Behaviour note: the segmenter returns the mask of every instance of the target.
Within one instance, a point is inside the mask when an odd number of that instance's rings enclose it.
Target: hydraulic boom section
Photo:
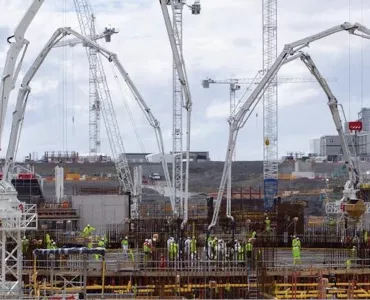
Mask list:
[[[29,43],[24,37],[27,30],[32,21],[39,10],[44,1],[45,0],[34,0],[25,14],[16,28],[13,35],[7,38],[7,42],[11,45],[8,51],[0,85],[0,141],[1,141],[4,125],[9,98],[12,90],[13,90],[20,71],[25,54]],[[16,64],[17,60],[20,53],[23,48],[23,52],[17,67]],[[14,42],[10,41],[14,38]]]
[[[352,217],[360,217],[365,211],[365,203],[357,196],[360,190],[361,178],[359,171],[351,157],[349,146],[345,136],[338,108],[338,102],[327,83],[320,73],[309,55],[301,53],[300,58],[315,78],[327,96],[328,100],[328,105],[330,109],[335,126],[339,136],[345,162],[349,176],[348,180],[344,186],[343,193],[343,197],[341,201],[345,206],[345,211]]]
[[[259,83],[247,99],[229,120],[230,125],[229,138],[223,172],[219,188],[215,206],[214,213],[211,223],[208,227],[208,235],[216,224],[227,179],[228,170],[232,157],[239,129],[243,127],[256,106],[260,100],[271,81],[277,74],[283,64],[287,63],[301,56],[300,50],[308,46],[313,42],[342,31],[346,31],[351,34],[359,36],[363,38],[370,39],[370,30],[366,27],[358,23],[353,24],[346,22],[340,25],[339,25],[289,44],[285,45],[283,49],[275,61],[262,78]]]

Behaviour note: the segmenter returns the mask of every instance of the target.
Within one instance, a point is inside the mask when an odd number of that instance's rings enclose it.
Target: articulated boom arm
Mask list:
[[[178,77],[182,86],[183,93],[185,97],[185,102],[183,105],[187,112],[186,137],[186,155],[185,178],[185,185],[183,205],[184,215],[181,227],[183,230],[188,220],[188,209],[189,187],[189,171],[190,149],[191,121],[192,103],[192,99],[187,76],[185,64],[182,51],[177,45],[176,40],[179,40],[179,29],[174,21],[174,23],[172,27],[170,15],[167,8],[167,4],[170,4],[174,15],[176,10],[174,1],[170,0],[160,0],[161,8],[173,55]],[[174,215],[180,216],[180,207],[179,203],[175,203]],[[199,1],[195,1],[195,10],[199,9],[198,14],[200,11],[200,6]],[[176,189],[175,181],[173,183],[174,189]],[[173,201],[177,202],[176,197]]]
[[[168,163],[165,156],[165,151],[163,137],[159,121],[155,118],[153,114],[134,84],[122,65],[119,61],[116,54],[110,53],[109,55],[109,59],[114,62],[114,63],[124,79],[129,87],[131,91],[145,115],[150,124],[154,129],[155,131],[158,148],[162,156],[161,161],[167,186],[170,188],[172,187],[168,167]],[[174,211],[175,205],[174,199],[172,194],[170,197],[171,202],[171,206]]]
[[[13,35],[7,38],[8,43],[10,43],[10,47],[7,53],[6,62],[4,67],[0,85],[0,141],[1,141],[4,125],[9,99],[12,89],[13,90],[20,71],[25,54],[29,43],[24,37],[27,30],[34,17],[39,10],[44,1],[45,0],[34,0],[16,28]],[[23,48],[24,49],[21,58],[16,68],[16,63],[19,55]],[[14,37],[15,42],[9,41]]]
[[[179,52],[177,47],[175,37],[178,36],[178,30],[177,26],[172,27],[171,20],[165,1],[160,0],[161,7],[168,35],[178,74],[180,81],[182,85],[185,98],[185,102],[184,106],[186,110],[191,110],[192,104],[192,99],[188,82],[183,53]],[[174,3],[172,0],[169,1],[173,10],[175,10]]]
[[[20,126],[24,117],[25,110],[27,99],[31,89],[29,85],[38,70],[50,51],[54,46],[58,42],[67,35],[73,35],[84,43],[92,47],[94,47],[111,62],[114,62],[122,76],[129,86],[140,106],[145,111],[146,116],[150,123],[155,129],[158,140],[158,145],[163,156],[164,171],[167,176],[166,180],[169,180],[168,167],[164,157],[164,149],[162,136],[158,121],[153,116],[149,108],[146,104],[130,78],[115,54],[107,50],[103,47],[69,28],[58,28],[36,59],[24,77],[19,92],[15,110],[13,114],[13,119],[10,137],[9,148],[8,146],[3,175],[3,180],[0,182],[5,185],[11,182],[9,170],[12,168],[14,154],[17,146],[20,134]],[[125,191],[132,192],[133,204],[138,205],[134,202],[137,195],[134,195],[134,191],[132,178],[127,159],[123,159],[116,163],[117,172],[120,180]],[[116,156],[121,154],[119,153],[114,153]],[[118,157],[115,157],[116,161]]]
[[[344,160],[346,164],[349,176],[349,179],[345,185],[343,192],[343,197],[342,201],[357,200],[358,185],[360,184],[361,179],[355,164],[351,158],[351,154],[349,148],[344,132],[338,108],[338,102],[336,98],[332,92],[326,81],[321,75],[311,58],[308,54],[301,54],[301,59],[318,82],[328,98],[328,105],[330,109],[340,140],[341,144],[343,150]]]
[[[97,41],[97,40],[105,38],[105,39],[109,39],[113,34],[117,34],[119,32],[114,28],[106,28],[104,32],[100,34],[99,34],[92,38],[93,37],[88,36],[89,39],[93,41]],[[81,43],[85,46],[85,44],[78,38],[75,38],[62,41],[61,41],[53,46],[56,48],[68,46],[73,47]]]
[[[370,30],[364,26],[358,23],[353,24],[346,22],[342,24],[292,43],[285,45],[283,49],[269,70],[268,70],[259,83],[237,112],[229,118],[230,126],[229,139],[223,173],[220,184],[213,217],[211,223],[208,227],[208,233],[212,230],[216,224],[219,212],[227,178],[227,174],[229,166],[232,160],[232,154],[234,150],[239,129],[243,127],[256,106],[260,100],[271,81],[277,74],[283,64],[287,63],[301,56],[300,50],[308,46],[313,42],[342,31],[346,31],[351,34],[357,35],[370,40]],[[361,32],[360,34],[356,32]]]

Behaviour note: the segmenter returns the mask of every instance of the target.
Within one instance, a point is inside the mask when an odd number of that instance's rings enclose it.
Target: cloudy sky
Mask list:
[[[210,78],[217,80],[254,77],[262,64],[262,0],[201,0],[202,14],[194,17],[186,8],[184,12],[184,55],[193,98],[192,141],[192,150],[209,151],[213,160],[224,160],[228,135],[227,121],[229,102],[228,85],[213,85],[208,89],[202,89],[201,79]],[[18,154],[19,160],[29,153],[38,153],[39,159],[44,152],[54,150],[88,152],[89,145],[88,124],[88,66],[86,52],[82,46],[52,49],[31,84],[32,90],[25,118]],[[172,55],[159,3],[155,0],[91,0],[97,21],[98,33],[108,26],[119,28],[119,33],[113,36],[111,44],[99,43],[116,53],[152,111],[161,124],[167,152],[172,149]],[[299,61],[283,66],[279,76],[294,79],[295,83],[282,83],[279,87],[279,155],[284,155],[289,151],[309,151],[310,140],[321,135],[336,133],[323,93],[315,82],[298,82],[312,77]],[[313,43],[306,51],[310,53],[345,109],[348,119],[355,120],[360,107],[369,107],[369,87],[365,84],[370,75],[368,70],[370,58],[369,51],[370,42],[343,32]],[[363,23],[370,18],[370,2],[363,0],[280,0],[278,8],[278,30],[279,52],[285,44],[340,24],[346,21]],[[103,61],[121,134],[126,152],[157,152],[154,132],[112,64]],[[80,31],[72,0],[46,0],[27,32],[26,37],[30,42],[20,80],[28,69],[45,44],[57,28],[67,26]],[[236,160],[261,160],[263,153],[263,124],[261,103],[239,134],[236,152]],[[11,34],[32,0],[0,0],[1,9],[0,30],[0,69],[4,63],[8,45],[5,39]],[[2,157],[8,142],[11,118],[19,85],[19,80],[10,101],[2,142]],[[110,147],[102,118],[101,129],[102,152],[110,153]],[[130,113],[134,120],[134,127],[130,117]],[[236,97],[242,97],[243,90]],[[133,128],[137,128],[138,136]]]

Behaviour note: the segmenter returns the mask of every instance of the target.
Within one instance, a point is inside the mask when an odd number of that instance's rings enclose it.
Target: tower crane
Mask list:
[[[182,37],[183,25],[182,20],[183,8],[186,4],[194,15],[199,15],[201,9],[199,0],[195,0],[192,6],[187,5],[185,0],[159,0],[173,55],[173,180],[173,196],[175,200],[175,207],[174,214],[179,220],[183,209],[183,220],[181,224],[181,229],[184,229],[188,219],[188,193],[190,141],[191,119],[192,104],[191,95],[188,83],[182,48]],[[182,108],[185,108],[187,114],[186,135],[187,133],[186,153],[185,180],[183,180],[183,156],[182,139],[183,130],[182,119]],[[167,7],[170,4],[172,11],[172,23]],[[185,189],[183,192],[183,181],[185,182]],[[183,101],[183,94],[185,97],[185,101]]]
[[[278,91],[277,78],[273,78],[266,90],[263,96],[263,129],[264,135],[263,158],[264,197],[264,204],[266,210],[272,207],[273,199],[277,196],[278,188],[278,102]],[[263,12],[262,22],[263,58],[263,73],[265,74],[272,66],[277,57],[277,0],[262,0],[262,14]]]
[[[103,93],[99,89],[100,87],[108,88],[108,85],[106,81],[106,77],[104,68],[101,62],[101,59],[98,55],[96,48],[92,47],[86,47],[86,51],[89,64],[89,152],[89,156],[97,160],[97,155],[100,151],[100,147],[101,143],[100,138],[100,117],[102,101],[111,101],[110,93],[105,93],[105,98],[101,99],[100,97]],[[89,0],[73,0],[79,23],[82,35],[92,38],[93,40],[97,39],[95,27],[95,18]],[[111,35],[107,35],[105,40],[110,41]]]
[[[271,82],[276,76],[282,65],[283,65],[302,56],[301,49],[305,48],[313,42],[342,31],[368,39],[370,39],[370,30],[359,23],[353,24],[347,22],[289,44],[286,44],[277,58],[272,65],[263,76],[260,81],[250,95],[242,104],[240,108],[229,119],[229,137],[224,167],[213,216],[211,223],[208,227],[208,236],[216,224],[227,178],[228,170],[236,142],[239,130],[244,127],[245,124]],[[358,184],[353,175],[353,161],[351,164],[350,160],[346,162],[349,173],[351,173],[349,181],[344,187],[343,195],[343,200],[346,204],[347,210],[356,209],[351,205],[355,205],[358,201],[357,196],[357,188]],[[234,222],[234,219],[229,211],[226,216]],[[320,77],[321,81],[324,78]],[[358,205],[361,207],[361,203]]]

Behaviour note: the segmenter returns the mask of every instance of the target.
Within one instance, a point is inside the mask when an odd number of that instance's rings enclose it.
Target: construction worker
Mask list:
[[[105,248],[105,242],[104,238],[100,238],[102,239],[98,242],[98,247],[103,248]],[[102,257],[101,256],[100,254],[95,254],[95,259],[98,260]]]
[[[128,237],[126,236],[122,239],[121,243],[124,259],[127,259],[128,255]]]
[[[351,267],[351,259],[347,259],[345,262],[346,269],[349,270]]]
[[[245,252],[245,247],[244,249],[243,245],[240,245],[238,249],[238,258],[239,264],[244,264],[245,256],[244,258]]]
[[[294,265],[301,264],[301,258],[300,247],[297,245],[295,245],[292,250],[293,258],[293,263]]]
[[[190,260],[190,249],[191,241],[190,237],[186,237],[188,238],[186,239],[184,244],[184,248],[185,258],[186,256],[185,260],[188,261]]]
[[[196,259],[197,249],[197,241],[195,237],[196,236],[192,236],[191,243],[190,242],[190,247],[191,259],[192,261]]]
[[[253,230],[251,236],[252,239],[256,239],[257,238],[257,234],[255,230]]]
[[[29,241],[25,235],[22,240],[22,254],[25,256],[28,250],[29,245]]]
[[[148,241],[150,240],[146,239],[145,240],[143,244],[144,260],[146,262],[148,261],[150,249],[149,248]]]
[[[94,227],[90,226],[90,224],[86,224],[88,225],[83,229],[82,236],[82,237],[86,238],[91,236],[89,235],[93,234],[91,233],[96,230]]]
[[[266,233],[270,233],[271,229],[271,221],[267,215],[266,214],[265,221],[265,229]]]
[[[246,257],[248,261],[251,261],[252,257],[253,246],[252,241],[253,240],[249,239],[248,240],[245,247],[246,251]]]
[[[171,237],[167,240],[167,259],[168,261],[172,261],[173,260],[172,255],[171,245],[174,241],[174,239],[175,238]]]

